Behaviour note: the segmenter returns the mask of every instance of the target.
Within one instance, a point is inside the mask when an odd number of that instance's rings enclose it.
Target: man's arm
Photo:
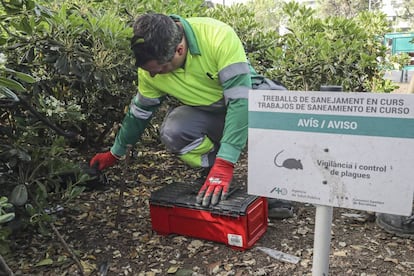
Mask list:
[[[157,98],[153,99],[147,98],[143,96],[138,92],[136,96],[132,100],[127,113],[124,118],[120,129],[115,139],[115,142],[111,149],[111,153],[117,156],[121,156],[125,155],[126,149],[128,144],[134,145],[138,142],[154,113],[161,103],[161,99]]]
[[[110,151],[96,154],[90,161],[90,166],[100,170],[105,169],[114,165],[118,159],[126,153],[127,145],[134,145],[137,143],[149,122],[154,112],[160,104],[161,100],[157,98],[155,99],[144,98],[139,92],[132,100],[127,113],[124,118],[120,129],[116,136],[115,141]]]
[[[204,184],[201,188],[197,196],[197,202],[205,206],[217,204],[219,200],[227,198],[231,181],[233,176],[234,164],[238,161],[241,152],[244,148],[246,144],[248,131],[248,92],[251,87],[251,73],[242,44],[233,29],[229,28],[224,30],[226,35],[222,36],[222,40],[219,44],[220,46],[217,52],[219,71],[219,79],[223,88],[223,93],[227,107],[224,129],[222,138],[220,142],[220,147],[214,164]]]

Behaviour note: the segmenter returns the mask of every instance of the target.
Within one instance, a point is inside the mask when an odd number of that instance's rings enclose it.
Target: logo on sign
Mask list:
[[[269,192],[272,193],[276,193],[282,195],[286,195],[288,192],[286,188],[275,187]]]

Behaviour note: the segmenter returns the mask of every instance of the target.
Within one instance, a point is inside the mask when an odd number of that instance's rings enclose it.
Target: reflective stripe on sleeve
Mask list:
[[[238,75],[245,74],[249,74],[250,72],[249,68],[248,63],[244,62],[238,62],[240,63],[235,63],[228,66],[222,69],[219,73],[219,79],[221,83],[223,83],[229,80]]]
[[[152,106],[160,104],[160,99],[158,98],[149,98],[144,96],[140,93],[138,92],[135,97],[134,96],[133,102],[137,104],[139,103],[142,106]]]
[[[238,99],[243,98],[247,99],[248,97],[249,88],[245,86],[236,86],[238,87],[234,87],[224,90],[224,95],[226,103],[227,104],[229,99]]]
[[[140,119],[144,119],[145,120],[151,117],[152,113],[151,111],[145,110],[135,105],[136,104],[132,102],[130,106],[130,111],[132,115],[136,118]]]
[[[148,98],[143,96],[138,92],[133,98],[130,105],[130,111],[131,113],[135,118],[147,120],[152,115],[152,111],[147,110],[141,107],[144,106],[154,106],[160,104],[160,100],[157,98]]]

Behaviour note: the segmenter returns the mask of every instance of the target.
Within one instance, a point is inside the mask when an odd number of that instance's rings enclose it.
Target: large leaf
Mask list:
[[[27,202],[28,198],[28,194],[27,187],[23,184],[18,184],[18,185],[13,188],[15,189],[13,189],[9,199],[11,203],[12,203],[16,206],[21,206],[25,204]]]
[[[8,214],[0,215],[0,224],[3,223],[8,222],[14,219],[15,217],[15,213],[6,213]]]
[[[6,68],[5,71],[8,72],[12,73],[19,79],[25,82],[30,83],[35,83],[37,80],[33,77],[31,75],[16,71],[12,69]]]
[[[9,79],[4,77],[0,77],[0,86],[3,86],[19,92],[23,92],[27,90],[18,82],[14,80]]]

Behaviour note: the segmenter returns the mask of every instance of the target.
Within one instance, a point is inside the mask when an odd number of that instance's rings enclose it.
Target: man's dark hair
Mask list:
[[[171,61],[174,56],[177,45],[181,42],[183,35],[183,31],[181,27],[177,25],[173,19],[166,15],[154,13],[148,13],[137,18],[133,26],[133,31],[134,35],[131,40],[131,48],[134,54],[136,61],[135,65],[139,67],[151,60],[155,60],[161,64]]]

